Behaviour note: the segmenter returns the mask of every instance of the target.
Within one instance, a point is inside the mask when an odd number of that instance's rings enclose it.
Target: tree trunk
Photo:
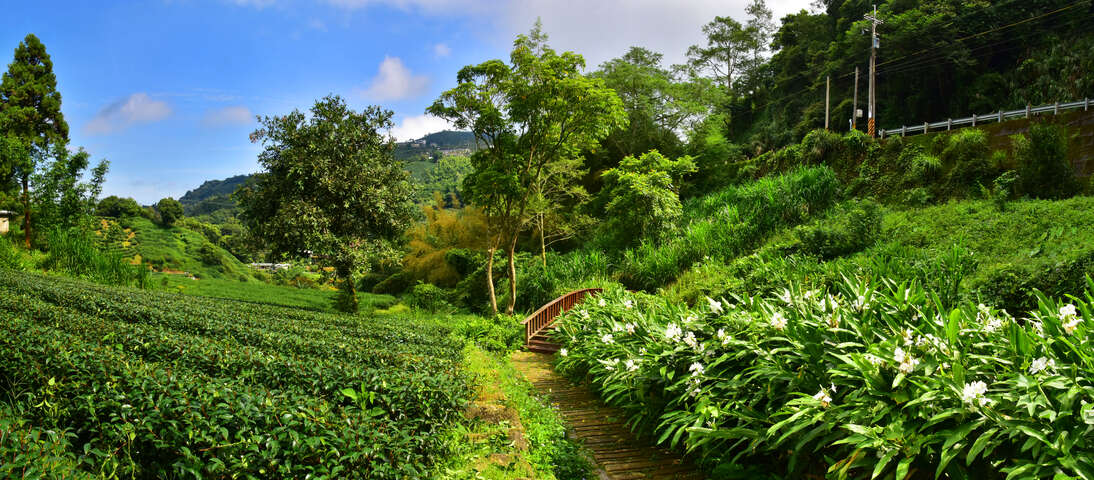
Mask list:
[[[514,232],[511,240],[507,246],[508,277],[509,279],[509,297],[506,309],[507,315],[511,315],[515,312],[516,290],[515,250],[519,234]]]
[[[494,257],[496,249],[496,241],[495,244],[488,249],[488,254],[486,270],[487,280],[487,285],[491,307],[494,315],[498,315],[498,309],[494,284],[493,277],[493,271]]]
[[[540,217],[540,223],[539,227],[540,231],[541,249],[541,257],[544,270],[545,272],[547,267],[545,249],[545,244],[544,221],[544,217],[542,214]]]
[[[28,251],[31,247],[30,236],[30,212],[29,189],[29,175],[23,175],[22,181],[24,214],[24,222],[23,227],[25,239],[25,247]]]

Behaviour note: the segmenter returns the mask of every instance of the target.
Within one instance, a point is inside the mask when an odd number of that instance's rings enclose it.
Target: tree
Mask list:
[[[509,64],[497,59],[464,67],[457,74],[458,85],[442,94],[427,110],[430,114],[447,119],[462,129],[471,129],[480,147],[471,157],[473,170],[465,179],[463,193],[488,216],[487,283],[493,310],[497,311],[492,275],[495,250],[504,245],[507,257],[510,292],[506,313],[514,313],[517,283],[514,255],[518,238],[528,220],[528,208],[537,186],[550,164],[561,159],[574,158],[626,122],[620,99],[601,80],[581,75],[584,58],[572,52],[557,53],[546,44],[547,39],[538,20],[531,33],[516,37]]]
[[[692,45],[687,52],[688,62],[697,74],[707,73],[727,91],[733,89],[737,74],[744,70],[748,61],[748,54],[753,51],[753,35],[734,18],[718,16],[701,29],[707,38],[707,46]]]
[[[90,164],[90,154],[81,148],[75,153],[69,152],[66,146],[58,144],[54,146],[53,160],[38,172],[33,175],[31,180],[33,204],[38,216],[37,223],[41,226],[64,228],[72,228],[87,224],[95,209],[109,165],[109,161],[103,160],[91,170],[88,182],[80,182]]]
[[[274,257],[301,257],[311,254],[330,262],[341,285],[341,294],[335,305],[342,311],[357,311],[355,277],[362,268],[398,258],[392,243],[404,233],[413,216],[412,190],[407,173],[393,155],[394,143],[385,133],[392,125],[392,112],[371,105],[358,113],[350,109],[341,97],[331,95],[317,101],[307,114],[296,109],[287,115],[260,118],[260,128],[251,134],[252,142],[261,142],[264,149],[258,159],[265,172],[257,175],[254,183],[243,186],[236,193],[241,209],[240,216],[254,238],[262,239]]]
[[[672,161],[654,150],[637,158],[632,156],[623,159],[618,167],[607,171],[603,174],[606,184],[605,192],[610,200],[606,208],[608,216],[604,226],[605,230],[615,237],[613,241],[617,246],[626,247],[644,239],[667,235],[674,230],[677,221],[683,213],[679,196],[680,186],[683,176],[696,170],[695,164],[688,155]]]
[[[111,195],[102,199],[98,204],[95,210],[95,215],[118,218],[132,217],[140,215],[142,210],[140,205],[132,198],[123,198]]]
[[[177,220],[183,216],[183,208],[181,203],[171,197],[161,199],[156,205],[156,210],[159,214],[163,226],[169,227],[173,225]]]
[[[0,150],[0,172],[13,176],[21,183],[24,214],[24,228],[26,247],[30,249],[30,205],[29,184],[38,160],[48,155],[53,145],[65,145],[68,140],[68,126],[61,112],[61,97],[56,88],[56,78],[52,71],[52,63],[42,43],[32,34],[28,34],[15,50],[14,59],[0,81],[0,135],[8,146]]]

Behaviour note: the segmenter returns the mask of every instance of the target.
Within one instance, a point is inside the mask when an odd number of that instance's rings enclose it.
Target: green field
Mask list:
[[[257,281],[245,282],[214,278],[195,279],[182,275],[160,274],[152,274],[152,285],[157,289],[174,293],[288,307],[300,308],[333,313],[332,303],[338,291],[325,287],[305,288],[277,285]],[[396,298],[389,295],[382,295],[359,292],[358,297],[362,310],[367,311],[377,308],[386,308],[397,303]]]
[[[38,458],[19,455],[25,438],[50,438],[36,447],[57,457],[46,476],[71,476],[77,470],[113,477],[253,476],[258,477],[402,478],[424,476],[445,451],[440,434],[456,422],[471,388],[461,365],[464,343],[451,335],[448,327],[422,319],[347,317],[251,303],[100,286],[60,278],[0,271],[0,350],[6,353],[0,363],[1,423],[19,429],[15,435],[4,435],[0,448],[6,475],[40,463]]]

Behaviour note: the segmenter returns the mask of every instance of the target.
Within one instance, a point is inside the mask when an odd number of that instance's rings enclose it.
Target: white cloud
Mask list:
[[[451,55],[452,51],[450,47],[443,43],[439,43],[433,46],[434,56],[437,58],[443,58],[447,57]]]
[[[169,116],[172,112],[171,108],[165,101],[152,100],[146,93],[135,93],[126,98],[120,99],[106,106],[84,126],[84,130],[90,134],[107,134],[123,130],[133,125],[159,121]]]
[[[244,125],[250,125],[254,120],[254,116],[250,110],[244,106],[230,106],[222,108],[208,111],[204,116],[202,122],[203,125],[212,127]]]
[[[380,63],[377,76],[373,78],[371,85],[361,93],[366,97],[375,101],[399,100],[413,97],[424,93],[429,83],[429,77],[422,75],[415,75],[405,66],[400,58],[396,57],[385,56],[384,60]]]
[[[595,69],[603,62],[623,55],[632,46],[641,46],[663,54],[666,65],[684,62],[689,45],[706,43],[701,28],[717,16],[730,16],[744,23],[748,19],[745,10],[749,0],[599,0],[592,2],[585,0],[511,0],[498,9],[498,27],[499,41],[509,44],[517,34],[528,32],[537,18],[541,18],[551,46],[560,51],[568,50],[584,55],[589,69]],[[767,0],[777,26],[782,15],[809,8],[811,0]]]
[[[427,114],[416,116],[404,117],[400,123],[391,129],[390,133],[397,141],[406,141],[418,139],[428,134],[446,130],[454,130],[454,126],[446,120]]]
[[[314,30],[325,32],[328,30],[326,24],[322,21],[318,19],[313,18],[307,22],[307,27]]]

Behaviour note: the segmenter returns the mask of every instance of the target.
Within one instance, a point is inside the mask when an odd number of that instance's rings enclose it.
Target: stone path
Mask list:
[[[649,442],[638,439],[627,427],[621,411],[604,405],[589,389],[581,385],[575,385],[554,371],[550,362],[553,355],[548,354],[519,351],[511,356],[513,365],[542,393],[546,395],[558,409],[576,437],[592,453],[601,480],[704,479],[704,475],[688,461],[668,450],[651,446]]]

